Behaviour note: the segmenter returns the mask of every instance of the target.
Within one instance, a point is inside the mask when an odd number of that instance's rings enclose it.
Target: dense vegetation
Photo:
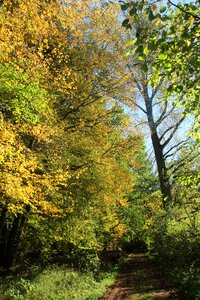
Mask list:
[[[195,1],[185,4],[178,4],[171,1],[164,3],[160,1],[129,1],[121,1],[121,7],[126,16],[123,25],[129,32],[132,41],[126,54],[130,59],[129,67],[133,74],[136,87],[140,93],[140,99],[133,100],[136,106],[145,113],[150,131],[156,160],[162,200],[162,206],[158,196],[152,204],[146,203],[147,208],[143,233],[151,255],[164,266],[170,276],[182,290],[182,299],[200,299],[200,280],[199,271],[200,263],[198,251],[200,245],[199,202],[199,106],[199,59],[198,55],[199,49],[199,1]],[[184,123],[189,113],[193,115],[194,123],[190,133],[196,140],[181,137],[177,138],[176,134],[180,130],[179,136],[184,134],[180,128]],[[138,75],[143,79],[142,83],[138,79]],[[144,101],[141,106],[141,97]]]
[[[200,299],[200,263],[198,251],[200,246],[199,201],[199,142],[198,53],[199,19],[197,2],[176,6],[170,1],[164,6],[147,1],[121,1],[113,3],[98,1],[81,1],[2,0],[0,4],[1,43],[0,54],[0,221],[0,268],[2,276],[2,293],[9,299],[97,299],[114,277],[110,263],[118,261],[121,249],[128,252],[143,248],[165,267],[171,278],[182,290],[184,299]],[[157,170],[154,165],[154,157],[146,155],[144,127],[152,141]],[[4,275],[23,276],[20,280],[11,279],[5,286]],[[183,130],[184,125],[188,132],[187,136]],[[40,272],[48,264],[48,269]],[[104,272],[110,269],[110,275]]]

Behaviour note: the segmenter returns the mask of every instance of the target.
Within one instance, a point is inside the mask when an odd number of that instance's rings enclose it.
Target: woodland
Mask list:
[[[200,299],[200,199],[199,150],[200,134],[199,76],[200,28],[199,1],[158,1],[40,0],[0,0],[0,206],[0,298],[15,300],[45,300],[98,299],[115,277],[116,264],[130,253],[143,250],[164,269],[168,277],[181,291],[182,299]]]

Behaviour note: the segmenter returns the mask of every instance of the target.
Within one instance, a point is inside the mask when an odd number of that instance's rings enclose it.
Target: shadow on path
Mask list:
[[[104,295],[99,299],[104,300],[151,300],[155,299],[160,300],[179,299],[176,290],[166,281],[158,267],[155,266],[148,258],[145,254],[134,254],[122,267],[120,272],[114,284],[109,287]]]

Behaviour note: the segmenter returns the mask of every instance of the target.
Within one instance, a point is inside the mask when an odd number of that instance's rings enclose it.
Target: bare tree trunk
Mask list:
[[[144,97],[148,122],[151,134],[151,138],[155,155],[155,157],[157,165],[158,174],[160,186],[161,191],[163,200],[163,205],[166,209],[166,207],[172,200],[171,189],[167,172],[167,169],[164,155],[163,151],[163,147],[157,132],[156,124],[154,120],[152,106],[152,100],[148,95],[147,87],[143,87],[144,93]]]

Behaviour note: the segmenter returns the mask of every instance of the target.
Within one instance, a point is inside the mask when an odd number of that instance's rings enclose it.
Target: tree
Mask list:
[[[167,164],[167,159],[172,156],[173,156],[176,151],[187,142],[186,138],[179,141],[173,141],[179,128],[186,118],[182,115],[181,110],[177,107],[173,101],[169,101],[163,92],[164,83],[166,86],[166,81],[162,83],[162,79],[154,88],[152,88],[149,77],[152,75],[151,62],[148,66],[148,70],[144,71],[142,69],[142,64],[137,60],[137,68],[133,59],[133,62],[127,63],[131,72],[131,77],[137,93],[137,99],[132,99],[132,103],[144,114],[145,114],[150,133],[152,143],[155,155],[161,191],[163,196],[163,204],[172,202],[172,197],[171,192],[170,181]]]
[[[176,5],[173,1],[168,1],[167,4],[162,5],[162,1],[155,1],[157,2],[148,1],[144,3],[141,1],[133,2],[135,1],[120,1],[122,3],[122,10],[129,10],[129,17],[122,24],[128,28],[131,27],[132,18],[139,22],[141,12],[144,12],[147,16],[151,24],[156,26],[148,38],[146,46],[142,47],[144,39],[146,39],[146,32],[140,28],[137,29],[135,43],[138,53],[141,57],[145,57],[145,52],[150,51],[157,51],[158,54],[153,64],[154,72],[153,76],[151,78],[152,83],[156,86],[157,83],[163,76],[168,79],[170,83],[167,89],[167,95],[170,97],[176,97],[176,102],[184,107],[186,113],[192,113],[196,119],[195,129],[199,128],[199,114],[198,97],[199,68],[198,58],[199,48],[198,36],[199,34],[199,10],[198,1],[192,1],[189,3]],[[198,132],[194,135],[198,138]]]
[[[151,162],[145,150],[145,145],[141,146],[141,148],[136,152],[137,158],[137,162],[132,166],[135,176],[135,180],[132,192],[127,196],[128,206],[122,207],[119,211],[121,217],[123,221],[127,226],[127,230],[122,237],[121,242],[123,246],[126,250],[131,249],[129,250],[133,251],[135,247],[138,251],[140,247],[144,247],[145,241],[145,232],[144,228],[148,218],[148,207],[151,203],[151,198],[155,198],[155,194],[159,191],[159,184],[157,176],[153,171],[153,167]]]
[[[127,64],[132,76],[132,81],[138,93],[135,100],[132,96],[132,102],[140,111],[146,115],[156,160],[161,191],[163,196],[163,204],[172,202],[171,186],[170,181],[170,176],[168,171],[167,160],[172,158],[175,153],[187,144],[187,138],[175,142],[173,141],[179,129],[186,119],[186,109],[180,109],[177,104],[177,97],[181,97],[180,93],[176,89],[176,94],[169,94],[169,90],[172,83],[164,73],[157,78],[157,71],[155,68],[156,61],[162,56],[162,49],[154,45],[155,41],[165,32],[166,26],[161,22],[151,23],[151,15],[148,8],[145,10],[142,4],[127,3],[122,5],[122,9],[133,8],[129,11],[130,19],[126,19],[123,23],[130,31],[130,38],[132,41],[126,54],[129,59]],[[138,9],[137,14],[132,13]],[[156,80],[152,79],[155,75]]]
[[[146,73],[149,68],[149,56],[154,55],[148,79],[150,87],[150,97],[162,79],[164,85],[161,96],[164,90],[163,102],[161,102],[161,111],[156,111],[158,120],[168,114],[166,110],[176,112],[177,106],[182,109],[183,116],[178,121],[185,117],[190,113],[195,120],[195,129],[199,128],[199,98],[198,94],[199,68],[198,60],[199,44],[198,37],[199,33],[199,10],[198,1],[185,4],[176,4],[172,1],[166,1],[164,5],[160,5],[162,1],[121,1],[123,10],[128,10],[129,14],[122,24],[135,32],[135,37],[127,55],[136,55],[139,57],[141,70]],[[152,197],[153,202],[149,201],[146,206],[146,222],[144,228],[146,233],[148,249],[157,260],[167,269],[179,283],[186,298],[197,299],[199,294],[199,257],[198,253],[199,245],[199,193],[198,189],[199,183],[198,167],[199,163],[198,156],[199,137],[197,131],[193,130],[192,135],[196,138],[196,144],[192,138],[188,142],[179,141],[175,144],[168,143],[169,148],[165,148],[165,158],[170,157],[167,166],[167,173],[170,179],[170,188],[174,203],[165,209],[160,206],[159,197]],[[168,126],[158,137],[168,134],[167,142],[171,136]],[[146,26],[146,22],[139,22],[144,14],[150,26]],[[135,72],[138,66],[132,66]],[[142,109],[146,111],[146,107],[142,105]],[[191,271],[185,273],[186,268]],[[135,24],[138,25],[135,31]],[[131,52],[134,47],[134,54]],[[175,151],[175,156],[171,155]]]
[[[125,230],[125,225],[121,222],[117,213],[117,207],[126,205],[125,195],[130,189],[129,183],[133,181],[134,175],[129,167],[128,160],[134,160],[134,153],[140,142],[140,136],[130,129],[130,123],[115,99],[122,91],[125,81],[120,75],[123,69],[123,44],[117,40],[121,33],[121,27],[115,20],[115,7],[102,7],[97,0],[91,6],[91,1],[78,1],[72,5],[68,2],[64,5],[58,1],[15,1],[11,2],[5,0],[0,9],[2,30],[0,35],[3,42],[0,52],[1,73],[0,89],[1,101],[1,134],[3,138],[0,145],[3,153],[0,157],[0,191],[1,195],[0,214],[1,267],[9,269],[15,261],[24,255],[33,256],[36,250],[44,258],[50,256],[57,246],[64,253],[69,245],[73,245],[74,248],[100,250],[113,239],[118,239]],[[107,17],[113,26],[106,30],[107,24],[103,17]],[[116,57],[120,62],[116,65]],[[118,51],[114,51],[115,46]]]

